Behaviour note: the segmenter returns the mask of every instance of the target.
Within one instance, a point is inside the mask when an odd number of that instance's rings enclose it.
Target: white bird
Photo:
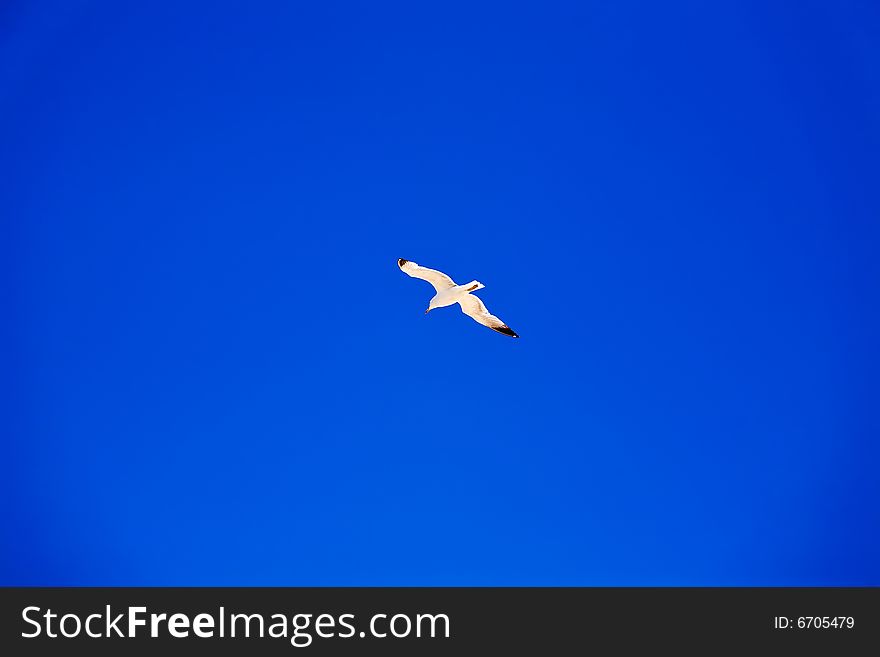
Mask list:
[[[471,293],[485,287],[481,282],[474,280],[464,285],[458,285],[445,273],[421,266],[414,262],[403,259],[398,259],[398,265],[402,271],[412,277],[422,279],[432,284],[436,291],[435,295],[430,301],[426,314],[435,308],[449,306],[459,302],[463,313],[469,316],[479,323],[501,333],[516,338],[520,337],[501,320],[489,312],[483,302]]]

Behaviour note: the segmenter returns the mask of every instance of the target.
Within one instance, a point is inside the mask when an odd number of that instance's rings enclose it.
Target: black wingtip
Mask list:
[[[398,261],[398,265],[399,267],[403,267],[409,261],[401,258],[399,258]]]
[[[498,332],[507,335],[514,338],[519,338],[520,336],[506,325],[496,328],[492,327]]]

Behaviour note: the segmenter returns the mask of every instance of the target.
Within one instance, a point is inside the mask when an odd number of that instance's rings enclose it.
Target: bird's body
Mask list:
[[[502,321],[497,317],[489,313],[482,301],[471,293],[485,287],[481,282],[475,280],[463,285],[458,285],[447,275],[439,271],[420,266],[416,263],[399,258],[398,263],[401,270],[410,276],[430,282],[437,292],[430,301],[426,314],[435,308],[450,306],[458,303],[461,307],[463,313],[469,316],[479,323],[496,331],[515,338],[520,337]]]
[[[463,297],[476,290],[486,287],[477,281],[464,285],[456,285],[436,293],[429,303],[430,308],[446,307],[460,302]]]

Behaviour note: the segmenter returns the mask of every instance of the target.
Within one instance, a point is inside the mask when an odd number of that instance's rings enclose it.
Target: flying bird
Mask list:
[[[427,281],[435,288],[437,294],[431,299],[425,314],[436,308],[448,306],[458,303],[464,313],[479,323],[496,331],[514,338],[519,338],[518,334],[497,317],[489,313],[482,300],[471,293],[485,287],[483,284],[475,280],[463,285],[458,285],[445,273],[421,266],[414,262],[403,259],[398,259],[398,264],[401,270],[409,276]]]

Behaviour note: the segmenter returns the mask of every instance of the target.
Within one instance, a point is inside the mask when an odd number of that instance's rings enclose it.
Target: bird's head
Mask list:
[[[434,299],[431,299],[431,300],[428,307],[425,312],[425,314],[427,314],[436,307],[435,304]]]

